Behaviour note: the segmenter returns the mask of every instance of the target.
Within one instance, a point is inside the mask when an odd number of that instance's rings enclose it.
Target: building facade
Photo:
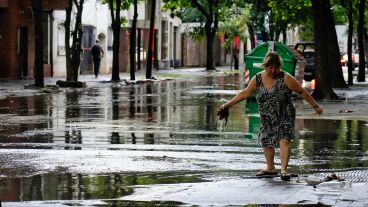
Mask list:
[[[93,74],[93,65],[90,50],[96,39],[99,39],[105,54],[102,60],[100,72],[103,74],[110,74],[112,70],[112,56],[113,32],[111,26],[111,20],[110,11],[107,4],[102,4],[99,0],[85,1],[82,17],[83,31],[83,38],[82,43],[83,51],[80,69],[80,74]],[[176,17],[171,17],[170,14],[162,9],[164,3],[160,0],[155,2],[157,2],[155,14],[155,35],[153,47],[154,47],[154,66],[159,69],[164,69],[178,67],[181,63],[181,36],[180,32],[181,20]],[[146,65],[146,57],[147,53],[149,36],[150,10],[151,5],[146,1],[138,1],[137,35],[136,62],[137,67],[136,70],[145,69]],[[60,77],[66,76],[65,43],[65,36],[63,25],[65,18],[65,11],[54,11],[53,29],[57,32],[54,33],[53,56],[53,61],[54,65],[53,76]],[[120,39],[119,64],[119,72],[130,72],[130,61],[129,57],[130,41],[130,30],[133,19],[133,4],[128,11],[121,11],[121,16],[128,20],[126,24],[121,27]]]
[[[0,79],[18,79],[23,78],[30,79],[34,79],[34,25],[31,7],[31,0],[0,0],[0,17],[2,20],[0,23],[0,60],[3,66],[0,70]],[[107,4],[103,4],[98,0],[90,0],[85,2],[82,20],[84,34],[82,42],[83,52],[81,56],[81,60],[80,74],[92,74],[93,65],[90,53],[90,49],[97,38],[100,39],[105,55],[101,64],[101,73],[106,74],[111,73],[112,67],[112,49],[113,35],[111,27],[111,20],[110,11]],[[45,77],[51,76],[62,77],[66,77],[65,40],[65,31],[64,27],[65,15],[65,10],[69,0],[42,0],[44,11],[44,71]],[[180,30],[181,22],[179,18],[175,17],[171,17],[169,12],[162,10],[163,2],[159,0],[156,6],[155,24],[154,61],[154,66],[159,69],[173,68],[181,65],[181,46],[180,41],[181,37]],[[139,64],[137,70],[145,68],[149,34],[150,9],[151,5],[146,1],[139,1],[138,10],[137,39],[137,55],[136,59]],[[128,20],[127,24],[122,26],[120,40],[120,72],[126,72],[130,70],[129,64],[129,39],[131,23],[133,18],[133,6],[127,11],[122,11],[122,15]]]
[[[3,79],[21,79],[20,78],[33,79],[34,67],[34,49],[35,45],[34,30],[34,24],[31,6],[31,0],[0,0],[0,61],[2,66],[0,70],[0,78]],[[67,0],[43,0],[44,18],[43,22],[44,26],[44,40],[45,44],[44,51],[44,70],[45,76],[51,76],[53,70],[51,57],[53,52],[52,48],[53,38],[51,26],[53,20],[52,15],[54,10],[64,10],[67,4]]]

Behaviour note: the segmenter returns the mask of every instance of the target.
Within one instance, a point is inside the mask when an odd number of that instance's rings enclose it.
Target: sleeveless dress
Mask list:
[[[258,139],[263,147],[274,147],[279,145],[279,141],[284,138],[291,140],[294,138],[294,131],[295,117],[296,113],[294,105],[292,101],[292,92],[287,86],[284,81],[285,76],[285,72],[281,70],[281,73],[275,84],[269,89],[265,88],[263,84],[262,79],[261,72],[256,75],[256,99],[258,103],[261,121],[260,131],[258,135]]]

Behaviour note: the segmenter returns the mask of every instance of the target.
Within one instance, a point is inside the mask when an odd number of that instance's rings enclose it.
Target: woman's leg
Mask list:
[[[279,141],[280,146],[280,151],[281,169],[281,173],[287,173],[288,162],[289,162],[291,151],[291,144],[289,140],[285,138],[284,138]]]
[[[274,172],[275,170],[274,160],[275,150],[273,147],[263,147],[263,149],[266,161],[267,166],[265,170],[265,171],[270,172]]]

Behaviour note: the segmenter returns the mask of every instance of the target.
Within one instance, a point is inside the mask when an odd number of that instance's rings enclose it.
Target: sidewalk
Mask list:
[[[220,67],[218,71],[213,71],[209,72],[204,68],[187,68],[179,69],[157,70],[153,70],[151,75],[158,80],[170,78],[173,79],[184,77],[197,77],[202,76],[207,74],[213,75],[213,73],[222,73],[225,68],[230,70],[229,67]],[[24,87],[26,85],[32,85],[36,82],[33,80],[24,79],[18,80],[4,80],[0,80],[0,100],[8,96],[28,96],[32,94],[43,92],[36,89],[29,89],[25,90]],[[111,81],[111,74],[100,74],[97,79],[93,74],[86,75],[79,75],[77,81],[86,82],[87,87],[91,87]],[[66,77],[44,77],[44,85],[56,85],[56,81],[61,80],[66,80]],[[142,80],[146,80],[145,74],[145,70],[143,69],[140,71],[136,72],[135,77],[136,81]],[[122,84],[124,80],[130,81],[130,73],[121,73],[119,74]]]
[[[159,206],[233,206],[256,205],[277,206],[281,205],[304,206],[316,206],[363,207],[368,206],[368,183],[360,183],[352,184],[351,188],[340,189],[338,184],[334,183],[327,185],[320,184],[315,187],[306,185],[305,183],[293,180],[289,182],[280,181],[279,178],[269,179],[252,179],[230,178],[223,178],[216,181],[197,183],[166,184],[144,185],[134,187],[134,194],[114,199],[88,200],[64,200],[42,201],[12,202],[2,203],[2,207],[19,207],[23,206],[34,207],[42,206],[46,207],[65,206],[114,206],[118,204],[123,204],[122,206],[153,206],[154,202]]]
[[[232,178],[212,182],[180,184],[181,185],[170,184],[142,186],[137,186],[133,195],[120,198],[124,200],[145,201],[149,201],[153,200],[160,201],[173,201],[182,202],[186,204],[202,206],[222,206],[235,205],[258,204],[289,204],[314,205],[319,204],[337,206],[368,206],[368,183],[360,183],[352,184],[352,187],[347,189],[341,189],[338,182],[332,183],[324,183],[320,184],[315,187],[306,185],[306,183],[295,180],[288,182],[281,181],[279,178],[267,179],[230,179]]]

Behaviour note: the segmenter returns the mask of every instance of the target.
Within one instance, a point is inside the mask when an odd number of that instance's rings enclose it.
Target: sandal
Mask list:
[[[290,181],[291,177],[291,176],[285,173],[281,173],[281,177],[280,175],[281,180],[286,181]]]
[[[275,172],[270,172],[263,170],[259,172],[255,175],[258,176],[272,176],[277,175],[277,174],[276,170]]]

